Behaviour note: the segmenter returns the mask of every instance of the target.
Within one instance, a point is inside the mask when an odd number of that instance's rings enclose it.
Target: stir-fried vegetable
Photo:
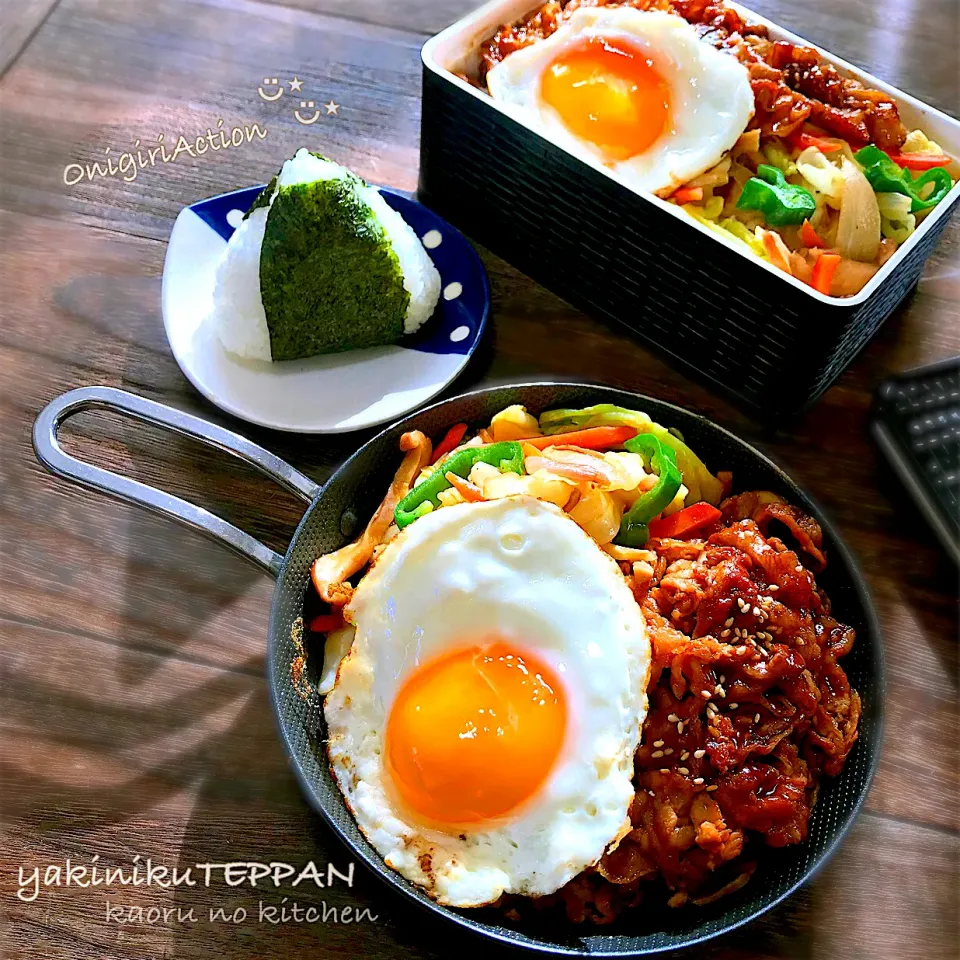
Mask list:
[[[713,231],[723,236],[728,240],[733,239],[746,246],[748,252],[760,257],[764,256],[762,246],[753,232],[742,222],[730,216],[718,221],[712,216],[713,210],[708,210],[709,203],[719,200],[719,208],[714,215],[718,217],[723,208],[723,202],[721,198],[714,196],[708,204],[701,207],[694,205],[684,205],[683,209],[695,219]]]
[[[459,445],[467,431],[467,423],[459,423],[449,428],[447,432],[435,449],[431,464],[435,464]]]
[[[801,240],[805,246],[810,248],[819,247],[824,247],[825,243],[812,226],[809,220],[804,220],[800,230],[800,236]]]
[[[782,170],[770,165],[760,164],[757,170],[757,176],[749,179],[746,183],[737,204],[738,209],[754,210],[762,212],[768,224],[779,226],[802,223],[804,219],[811,217],[816,212],[816,202],[812,194],[803,187],[788,183]]]
[[[881,218],[881,228],[883,235],[899,244],[904,242],[913,233],[916,226],[916,217],[911,211],[912,202],[910,197],[897,193],[880,193],[877,197]]]
[[[325,634],[341,628],[344,624],[343,616],[341,611],[338,609],[333,612],[314,616],[310,621],[307,628],[314,633],[321,633]]]
[[[720,510],[708,503],[700,502],[669,516],[649,522],[649,534],[651,538],[660,539],[666,538],[679,539],[685,538],[720,519],[722,515]]]
[[[953,186],[953,182],[947,170],[942,165],[928,169],[918,177],[913,177],[909,169],[903,169],[888,155],[874,145],[870,145],[857,152],[853,158],[864,168],[864,174],[870,185],[878,193],[899,193],[911,198],[911,209],[913,213],[933,207],[943,199]],[[926,189],[929,184],[933,185],[932,192]]]
[[[591,537],[602,546],[612,541],[617,535],[621,527],[621,515],[619,506],[611,494],[602,490],[595,489],[582,496],[569,512],[569,516]]]
[[[822,253],[817,259],[813,269],[811,284],[817,291],[826,295],[830,294],[832,282],[838,266],[842,258],[839,254]]]
[[[702,201],[704,196],[704,190],[702,186],[690,186],[683,187],[675,191],[671,197],[677,204],[683,204]]]
[[[838,138],[828,136],[824,131],[820,131],[815,128],[809,128],[800,131],[793,135],[791,139],[798,149],[803,150],[813,147],[825,153],[834,153],[843,150],[844,141]]]
[[[844,181],[839,168],[828,159],[820,149],[814,145],[805,149],[798,157],[796,163],[798,172],[817,191],[838,206],[842,197]]]
[[[772,140],[763,147],[762,152],[771,165],[779,169],[787,178],[797,173],[797,167],[795,163],[780,143],[776,140]]]
[[[651,434],[639,434],[625,443],[628,451],[641,455],[651,470],[657,474],[658,478],[653,488],[639,496],[631,508],[623,514],[616,542],[622,546],[643,547],[649,536],[648,524],[668,506],[677,494],[683,480],[673,449]]]
[[[775,266],[789,274],[793,274],[790,258],[790,252],[779,233],[758,227],[757,236],[761,241],[766,257]]]
[[[835,245],[839,253],[847,258],[867,263],[873,262],[878,255],[881,236],[880,214],[874,189],[856,162],[843,158],[840,170],[844,180],[843,199],[839,218]]]
[[[610,404],[599,404],[581,409],[560,409],[542,413],[539,421],[541,430],[546,434],[551,435],[579,428],[598,426],[630,426],[635,428],[639,434],[651,434],[673,450],[682,475],[684,485],[688,488],[687,503],[692,503],[702,500],[715,504],[719,502],[722,491],[722,484],[707,468],[697,455],[677,436],[659,424],[652,421],[647,414]]]
[[[476,462],[483,462],[496,467],[501,471],[522,474],[524,459],[522,449],[518,442],[504,441],[485,446],[464,448],[448,457],[428,479],[414,487],[397,505],[394,516],[396,524],[401,529],[430,512],[441,504],[437,495],[442,491],[451,487],[451,482],[446,476],[451,473],[459,477],[467,477]]]
[[[358,539],[337,550],[317,558],[311,568],[311,579],[322,601],[340,606],[347,604],[354,590],[347,581],[370,561],[374,548],[383,541],[394,517],[396,509],[409,493],[415,480],[427,466],[432,452],[432,443],[421,431],[413,430],[400,435],[400,449],[406,454],[394,477],[386,496]]]
[[[944,151],[940,145],[934,141],[929,139],[923,131],[919,129],[914,129],[908,133],[900,149],[901,154],[943,155]]]
[[[692,218],[736,248],[764,260],[803,283],[811,284],[817,251],[826,249],[842,256],[832,286],[833,296],[853,296],[882,268],[897,247],[911,237],[923,215],[947,196],[956,181],[960,162],[920,130],[909,131],[898,152],[887,152],[873,143],[861,148],[808,122],[784,136],[755,129],[743,134],[715,167],[676,189],[671,197]],[[883,198],[900,195],[910,200],[908,211],[899,202],[885,203]],[[825,284],[827,266],[822,266],[818,278]]]
[[[528,439],[525,442],[542,450],[551,446],[564,445],[575,446],[591,450],[607,450],[622,446],[625,442],[637,434],[637,428],[630,426],[602,426],[566,433],[556,434]]]
[[[539,436],[541,432],[536,418],[527,411],[525,407],[519,404],[513,404],[500,411],[492,418],[489,430],[490,437],[494,442],[535,438]]]
[[[923,171],[938,167],[947,167],[952,162],[952,158],[943,154],[900,153],[902,154],[890,154],[890,159],[899,166],[918,171]]]

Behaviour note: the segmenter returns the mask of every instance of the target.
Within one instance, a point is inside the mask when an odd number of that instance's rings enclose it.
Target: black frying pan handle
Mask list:
[[[64,452],[59,443],[57,434],[60,424],[75,413],[88,409],[112,410],[196,439],[245,461],[309,504],[320,490],[320,486],[279,458],[239,435],[184,412],[112,387],[94,386],[72,390],[51,401],[40,413],[34,425],[33,440],[36,453],[41,463],[54,474],[174,519],[215,539],[277,577],[284,557],[240,529],[202,508],[140,482],[84,462]]]

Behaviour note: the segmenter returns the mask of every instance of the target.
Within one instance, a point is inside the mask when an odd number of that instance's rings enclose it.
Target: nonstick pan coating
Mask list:
[[[871,602],[857,565],[818,506],[773,463],[727,431],[687,411],[650,398],[598,386],[542,383],[489,388],[444,401],[404,419],[368,442],[334,474],[311,505],[296,532],[280,572],[270,619],[268,662],[271,694],[284,740],[305,795],[356,855],[395,889],[446,920],[504,944],[541,953],[599,956],[643,956],[692,945],[736,928],[776,905],[812,876],[836,849],[862,804],[877,765],[882,732],[883,672],[881,637]],[[745,888],[702,909],[634,911],[606,928],[579,927],[557,921],[515,928],[502,924],[496,911],[459,911],[441,907],[387,867],[359,831],[329,771],[324,750],[325,728],[318,698],[306,704],[293,688],[289,666],[296,653],[290,636],[295,620],[301,616],[311,565],[316,557],[339,547],[360,530],[380,502],[401,459],[398,442],[402,432],[416,428],[435,438],[461,420],[479,427],[504,406],[519,402],[535,413],[555,407],[579,407],[606,401],[645,411],[663,425],[677,428],[712,470],[733,470],[735,491],[762,488],[776,491],[814,516],[822,525],[829,564],[817,582],[826,589],[838,619],[856,627],[858,640],[843,666],[864,701],[859,740],[838,779],[825,778],[811,819],[809,840],[802,845],[769,852]],[[314,661],[322,657],[322,649],[315,649]]]

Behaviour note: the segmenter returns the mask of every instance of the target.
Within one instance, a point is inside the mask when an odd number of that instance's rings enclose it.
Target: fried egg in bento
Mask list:
[[[666,194],[718,163],[744,131],[755,109],[747,68],[734,57],[699,39],[694,27],[679,16],[660,11],[641,11],[630,7],[578,9],[552,36],[513,52],[487,73],[487,86],[493,99],[522,109],[524,121],[577,156],[602,163],[633,189]]]
[[[389,865],[444,904],[465,907],[489,904],[505,892],[537,896],[553,892],[596,861],[628,831],[634,756],[646,712],[650,651],[642,614],[617,564],[556,506],[526,496],[451,506],[418,519],[394,538],[359,584],[345,614],[357,631],[325,704],[331,767],[360,828]]]

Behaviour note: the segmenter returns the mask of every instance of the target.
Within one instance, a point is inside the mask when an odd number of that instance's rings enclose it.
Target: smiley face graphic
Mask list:
[[[270,102],[274,102],[284,95],[284,89],[281,85],[276,93],[268,93],[262,86],[257,88],[259,96],[265,101]],[[278,78],[268,78],[264,77],[263,86],[277,86],[279,82]]]
[[[294,115],[298,122],[305,125],[309,125],[314,123],[319,119],[321,115],[320,111],[315,109],[315,105],[314,101],[301,101],[299,108],[294,111]],[[314,110],[313,116],[308,118],[301,116],[301,109],[310,109]]]

